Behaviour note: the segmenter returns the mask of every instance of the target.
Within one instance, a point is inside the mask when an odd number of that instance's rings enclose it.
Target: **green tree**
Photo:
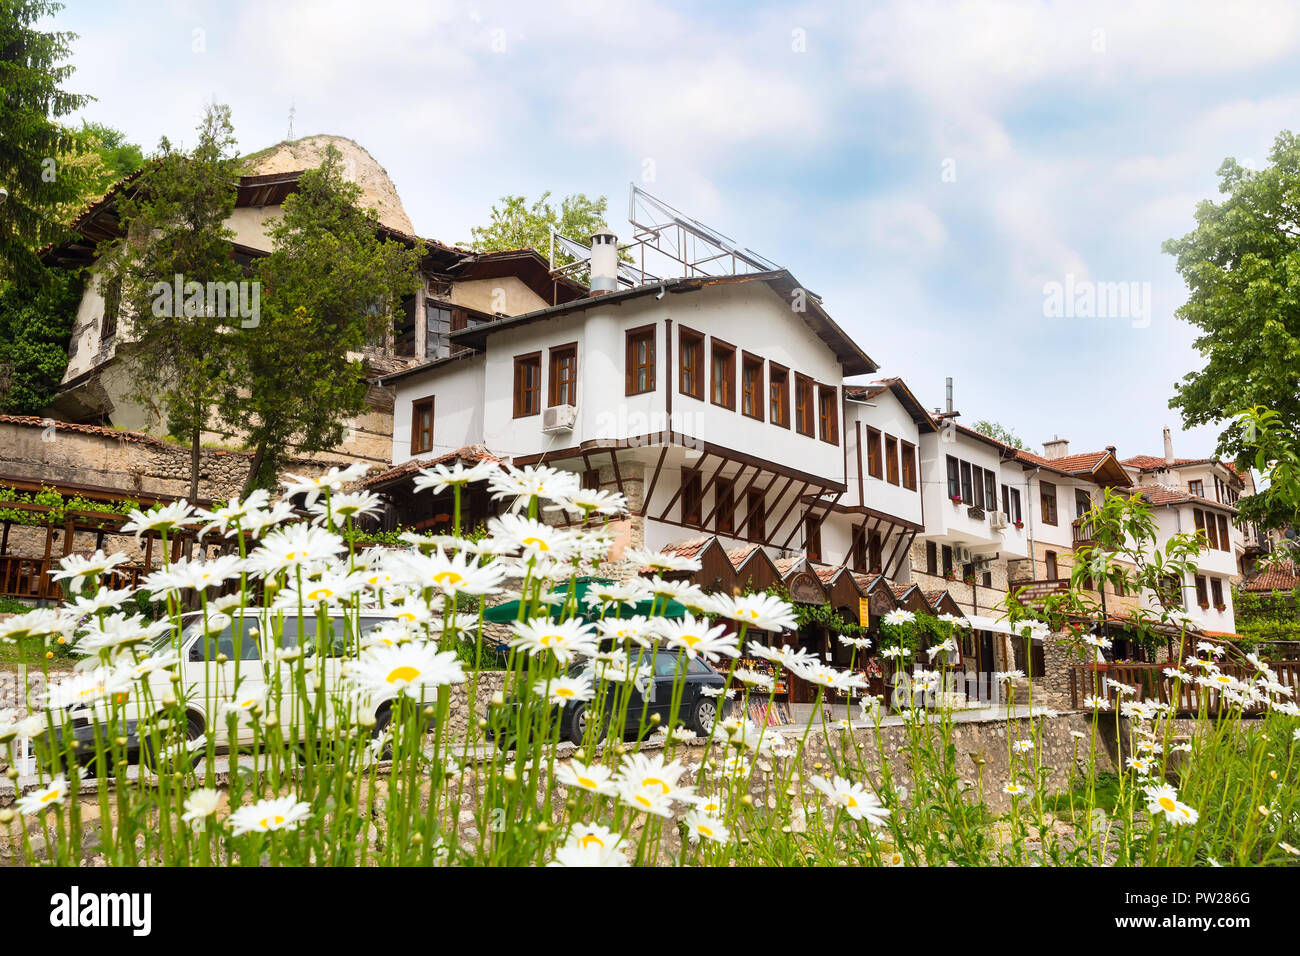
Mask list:
[[[34,285],[20,278],[0,288],[0,410],[8,414],[32,415],[41,412],[50,402],[67,366],[69,341],[84,282],[84,272],[80,269],[52,269],[40,275]]]
[[[1184,376],[1170,405],[1180,410],[1185,426],[1218,423],[1253,405],[1266,406],[1288,427],[1300,426],[1300,391],[1295,387],[1300,360],[1300,169],[1300,140],[1285,130],[1275,140],[1268,167],[1256,173],[1229,157],[1219,167],[1221,202],[1202,201],[1196,209],[1196,227],[1182,238],[1166,240],[1162,250],[1176,257],[1176,266],[1189,289],[1189,298],[1176,314],[1202,332],[1194,344],[1206,361],[1203,367]],[[1249,456],[1246,438],[1238,424],[1221,433],[1217,454],[1243,463]],[[1248,517],[1270,527],[1277,522],[1265,499],[1257,495],[1238,503]]]
[[[489,223],[485,226],[472,228],[468,247],[481,252],[532,248],[546,257],[549,253],[551,228],[569,238],[585,243],[595,231],[606,226],[607,198],[592,199],[581,193],[564,197],[558,210],[548,201],[552,193],[548,191],[530,205],[524,195],[505,196],[492,206]],[[572,257],[556,249],[556,264],[563,265],[572,262]]]
[[[10,194],[0,209],[0,278],[19,278],[31,289],[41,281],[43,275],[35,250],[65,234],[56,216],[60,205],[78,197],[83,185],[75,167],[60,168],[58,158],[79,149],[78,134],[54,121],[88,103],[90,96],[71,93],[61,88],[75,68],[65,63],[74,33],[37,31],[34,25],[62,9],[62,4],[45,0],[0,0],[0,149],[0,185]]]
[[[158,161],[139,181],[139,188],[121,198],[118,208],[128,233],[109,250],[108,282],[121,282],[121,300],[129,320],[129,343],[118,351],[133,376],[140,401],[162,408],[170,434],[191,446],[190,498],[197,498],[201,435],[215,428],[215,403],[229,377],[240,320],[225,313],[204,290],[245,277],[230,250],[234,235],[225,225],[235,206],[237,176],[234,133],[228,106],[213,104],[205,112],[194,149],[187,154],[162,139]],[[183,284],[181,302],[172,293],[176,280]]]
[[[1014,432],[998,423],[987,420],[980,420],[972,425],[973,430],[1017,449],[1028,450],[1028,446]]]
[[[262,292],[260,324],[237,337],[237,375],[228,381],[221,400],[222,417],[243,429],[255,450],[244,493],[256,487],[273,487],[289,453],[323,451],[339,446],[345,435],[345,419],[364,410],[367,385],[362,362],[350,358],[391,329],[403,299],[417,288],[417,266],[424,249],[380,237],[380,225],[374,213],[360,205],[361,188],[344,177],[341,154],[331,146],[320,168],[303,173],[296,191],[284,202],[282,219],[270,230],[274,251],[256,264]]]

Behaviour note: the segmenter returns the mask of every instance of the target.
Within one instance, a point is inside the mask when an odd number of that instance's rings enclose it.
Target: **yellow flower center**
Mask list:
[[[298,553],[292,551],[285,554],[285,560],[293,561]]]
[[[680,640],[688,646],[688,647],[693,648],[701,639],[700,635],[685,634],[680,636]]]
[[[554,690],[555,695],[558,697],[570,698],[575,696],[575,692],[573,689],[566,687],[559,687]]]
[[[409,682],[417,678],[420,673],[416,668],[408,665],[403,665],[394,669],[387,675],[386,680],[390,684],[399,681],[405,681]]]
[[[264,829],[269,829],[273,826],[277,826],[283,824],[285,821],[285,817],[276,814],[274,817],[270,817],[264,818],[259,821],[259,825]]]
[[[602,848],[605,846],[604,842],[597,836],[593,834],[589,834],[582,837],[578,840],[578,844],[585,849],[594,844]]]
[[[57,789],[54,789],[41,796],[39,801],[42,803],[47,803],[51,801],[56,800],[61,796],[61,791]]]
[[[1174,812],[1177,808],[1176,802],[1167,796],[1162,796],[1158,798],[1158,805],[1165,811],[1170,813]]]
[[[651,801],[643,795],[637,794],[635,796],[635,800],[642,805],[648,808],[652,806]]]
[[[757,620],[760,616],[758,611],[755,609],[749,609],[749,610],[741,612],[746,614],[753,620]]]
[[[559,634],[548,634],[540,638],[539,642],[542,646],[547,647],[564,644],[564,640],[563,636]]]
[[[335,595],[331,588],[322,587],[311,591],[307,596],[308,600],[313,601],[319,601],[327,599]]]
[[[396,620],[411,621],[415,621],[415,614],[411,612],[403,612],[396,616]]]
[[[240,707],[243,709],[248,709],[252,707],[256,702],[256,698],[250,698],[240,703]]]
[[[535,537],[522,538],[522,544],[540,551],[550,551],[549,544],[542,539]]]
[[[665,795],[669,793],[670,788],[665,782],[658,778],[652,777],[643,778],[642,786],[649,787],[656,785],[660,787],[662,791]]]
[[[698,825],[697,829],[700,834],[707,837],[713,837],[713,831],[710,827],[703,825]]]
[[[589,777],[578,777],[577,779],[579,784],[583,787],[589,789],[596,789],[598,785],[595,780]]]

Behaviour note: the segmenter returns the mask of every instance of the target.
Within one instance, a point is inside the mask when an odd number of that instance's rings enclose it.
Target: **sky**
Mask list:
[[[98,97],[80,115],[118,128],[148,149],[162,136],[187,144],[207,101],[229,103],[243,153],[286,139],[292,105],[294,136],[333,133],[357,140],[386,168],[419,235],[463,243],[502,194],[607,195],[611,227],[625,239],[629,182],[636,184],[791,270],[888,375],[902,376],[927,407],[943,404],[945,376],[952,376],[963,423],[989,418],[1010,428],[1034,449],[1058,434],[1077,452],[1116,445],[1121,456],[1162,453],[1161,427],[1172,426],[1179,457],[1211,455],[1217,429],[1186,430],[1168,403],[1178,379],[1201,364],[1194,329],[1174,317],[1187,291],[1161,243],[1192,230],[1197,202],[1218,197],[1216,170],[1227,156],[1260,169],[1279,130],[1300,127],[1300,5],[1293,0],[1024,2],[680,3],[655,2],[410,3],[399,0],[237,0],[111,3],[71,0],[53,22],[76,33],[68,88]]]

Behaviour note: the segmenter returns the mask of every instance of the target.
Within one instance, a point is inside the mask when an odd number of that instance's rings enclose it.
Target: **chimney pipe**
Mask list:
[[[590,277],[590,295],[594,296],[614,292],[618,290],[617,270],[618,262],[617,239],[615,233],[607,228],[601,228],[594,233],[591,240]]]
[[[1172,438],[1170,428],[1166,426],[1163,430],[1163,437],[1165,461],[1167,465],[1172,466],[1175,461]]]
[[[954,410],[953,397],[953,381],[952,377],[946,377],[945,381],[946,393],[946,411],[950,416]]]

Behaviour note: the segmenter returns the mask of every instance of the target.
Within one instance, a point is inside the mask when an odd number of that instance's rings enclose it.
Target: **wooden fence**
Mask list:
[[[1206,713],[1211,716],[1217,715],[1221,698],[1218,691],[1188,681],[1180,682],[1177,700],[1173,700],[1174,680],[1163,673],[1174,665],[1170,662],[1155,664],[1125,663],[1070,665],[1070,692],[1072,706],[1077,709],[1082,706],[1083,699],[1090,696],[1107,698],[1117,707],[1118,693],[1105,683],[1109,679],[1136,689],[1136,695],[1124,699],[1155,700],[1172,705],[1176,713],[1182,715],[1199,715],[1204,698]],[[1300,698],[1300,660],[1270,663],[1278,682],[1293,689],[1293,699]],[[1251,665],[1219,664],[1220,672],[1244,681],[1252,680],[1258,672]],[[1262,709],[1257,705],[1246,713],[1258,713]]]

